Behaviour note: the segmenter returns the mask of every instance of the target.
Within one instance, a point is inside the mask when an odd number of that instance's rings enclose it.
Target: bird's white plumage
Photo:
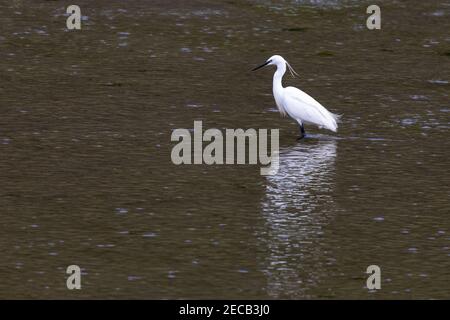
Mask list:
[[[320,128],[326,128],[336,133],[338,127],[337,123],[339,116],[330,112],[312,97],[299,89],[294,87],[282,87],[282,78],[286,70],[286,65],[288,66],[291,72],[295,72],[283,57],[275,55],[267,60],[267,65],[276,65],[277,69],[273,78],[273,92],[276,103],[280,113],[284,115],[287,114],[298,122],[300,126],[304,123],[317,125]]]
[[[301,90],[294,87],[286,87],[284,91],[283,107],[289,115],[291,117],[302,123],[313,124],[330,130],[336,133],[337,129],[337,116],[330,112],[313,98]]]

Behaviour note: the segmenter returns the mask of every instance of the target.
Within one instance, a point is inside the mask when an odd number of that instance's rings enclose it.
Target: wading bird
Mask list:
[[[306,93],[294,87],[282,87],[282,78],[286,71],[286,65],[288,68],[292,75],[298,75],[295,71],[285,59],[277,54],[268,59],[265,63],[253,69],[252,72],[265,66],[272,65],[276,65],[277,69],[273,78],[273,94],[279,111],[284,117],[287,113],[292,118],[297,121],[300,127],[301,135],[299,139],[305,138],[305,133],[304,124],[312,124],[316,125],[320,128],[325,128],[337,133],[337,122],[340,116],[330,112],[313,98]]]

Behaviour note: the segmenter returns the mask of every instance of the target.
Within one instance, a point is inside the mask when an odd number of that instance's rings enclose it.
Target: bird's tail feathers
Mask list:
[[[338,123],[342,122],[341,121],[341,119],[340,119],[342,115],[335,114],[330,112],[331,118],[333,118],[328,120],[330,120],[326,126],[328,129],[334,132],[337,132],[338,127]]]
[[[341,123],[342,121],[342,119],[341,119],[343,115],[344,114],[336,114],[332,113],[332,114],[334,118],[337,123]]]

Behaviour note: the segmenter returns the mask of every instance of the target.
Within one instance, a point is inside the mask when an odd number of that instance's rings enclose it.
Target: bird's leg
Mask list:
[[[296,140],[300,140],[303,139],[306,135],[305,131],[304,126],[303,124],[299,124],[301,133],[301,136]]]

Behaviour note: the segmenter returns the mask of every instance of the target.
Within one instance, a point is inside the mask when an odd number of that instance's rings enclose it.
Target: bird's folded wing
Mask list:
[[[288,87],[285,93],[284,97],[287,111],[293,117],[302,121],[311,123],[328,128],[335,131],[337,127],[336,120],[336,116],[327,110],[318,102],[313,98],[304,92],[296,88],[292,87]]]

